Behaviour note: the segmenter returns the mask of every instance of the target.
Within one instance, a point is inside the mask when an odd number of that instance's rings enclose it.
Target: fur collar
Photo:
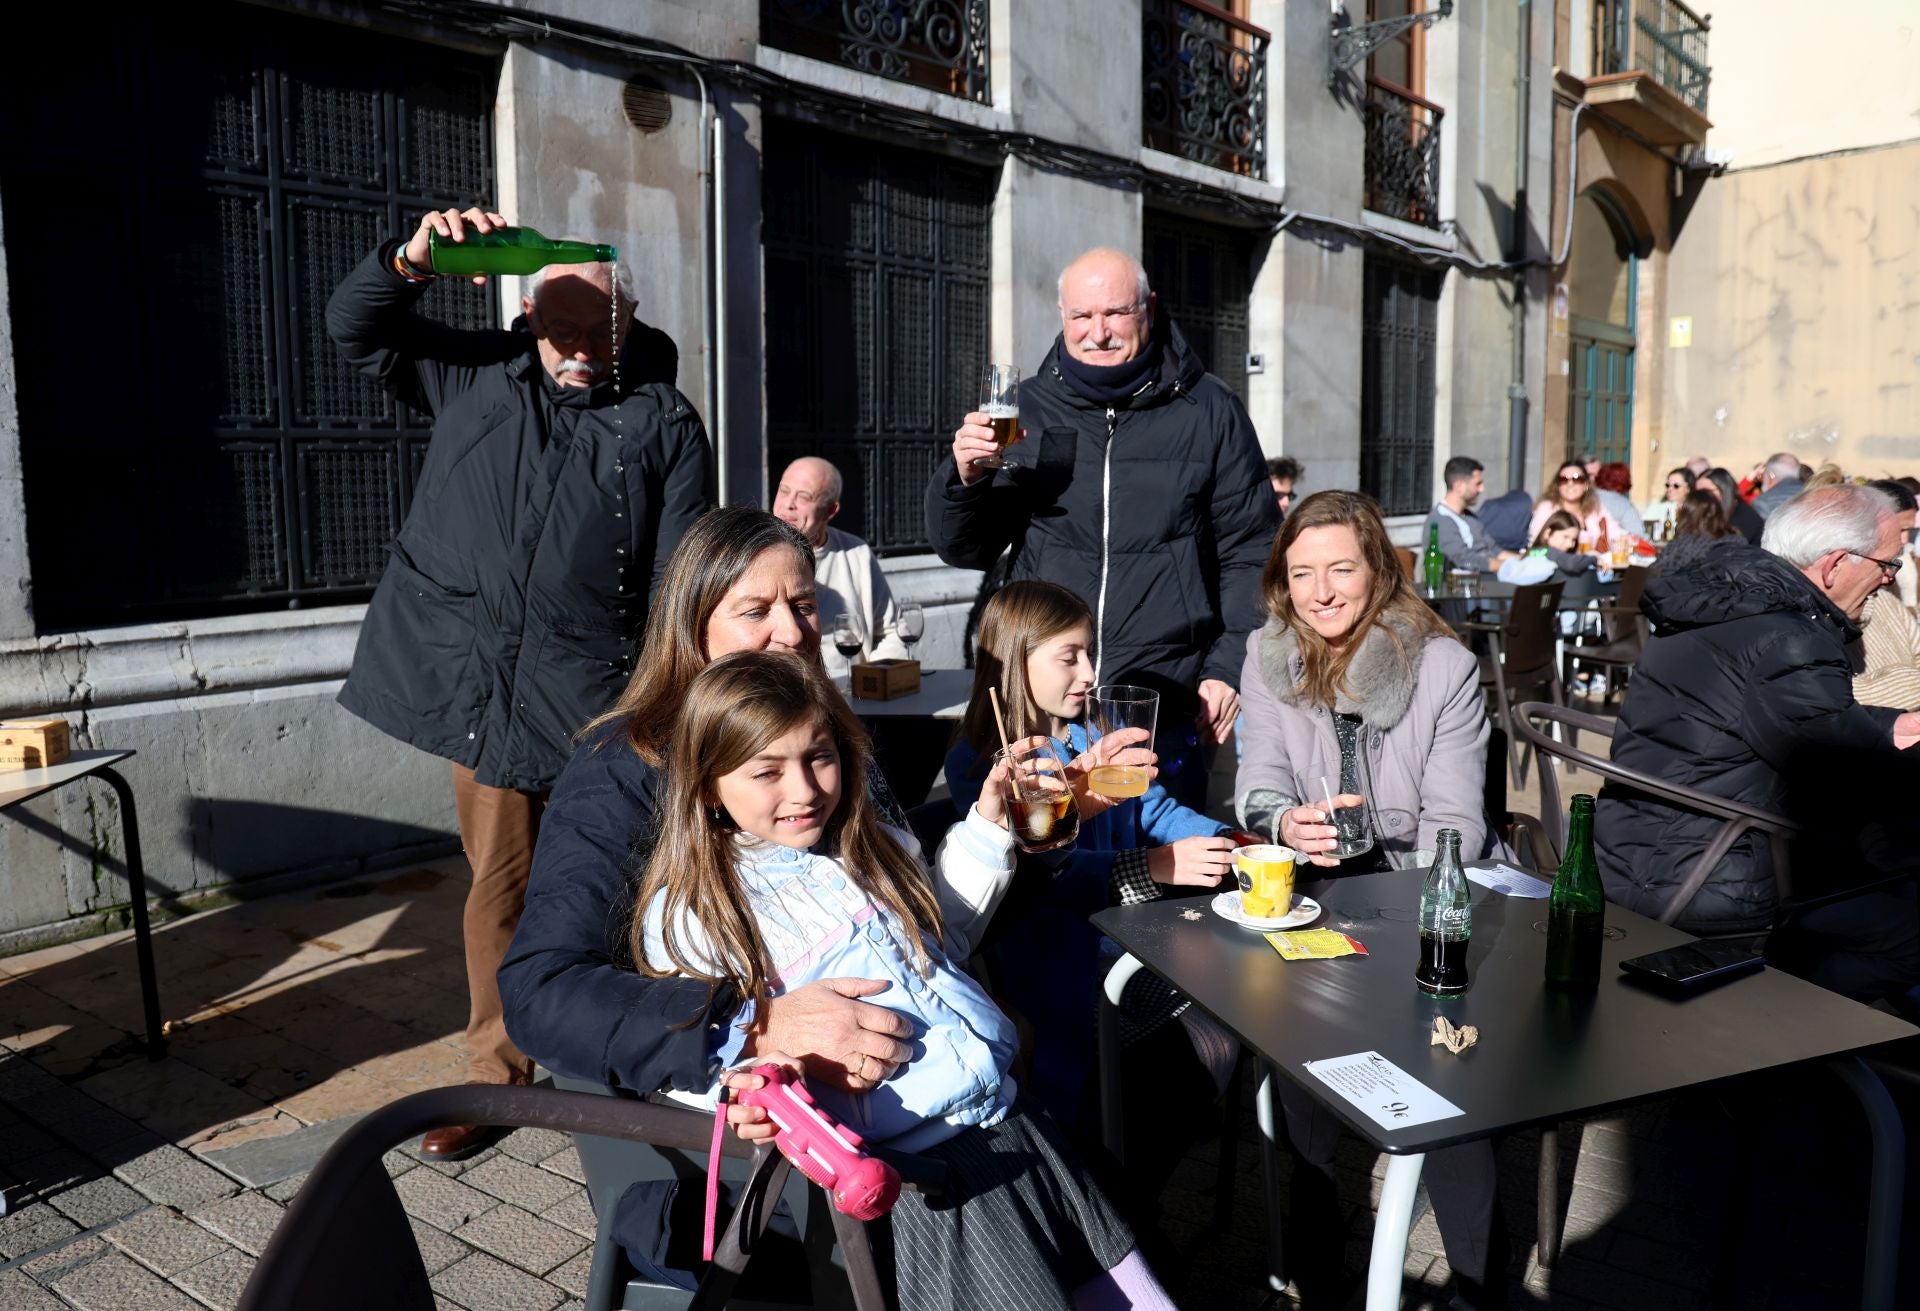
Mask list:
[[[1393,728],[1404,716],[1413,695],[1418,665],[1427,639],[1402,618],[1389,612],[1371,627],[1347,668],[1344,689],[1336,693],[1335,712],[1357,714],[1368,727],[1383,731]],[[1272,617],[1261,632],[1260,670],[1269,688],[1284,704],[1299,705],[1304,668],[1295,633]]]

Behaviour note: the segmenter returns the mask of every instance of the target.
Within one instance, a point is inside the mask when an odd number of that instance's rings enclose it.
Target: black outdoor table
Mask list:
[[[139,840],[137,813],[131,788],[112,766],[136,754],[131,750],[92,750],[72,752],[67,759],[51,767],[0,773],[0,812],[89,776],[97,776],[113,788],[118,798],[146,1035],[148,1058],[158,1061],[165,1056],[166,1042],[162,1031],[147,904],[146,884]]]
[[[1544,987],[1546,901],[1511,898],[1475,885],[1469,991],[1447,1001],[1420,993],[1413,981],[1417,952],[1416,915],[1424,869],[1303,882],[1299,890],[1325,908],[1312,927],[1350,932],[1370,954],[1327,960],[1285,961],[1266,939],[1214,915],[1204,900],[1159,901],[1102,911],[1092,921],[1127,952],[1108,975],[1101,1015],[1103,1111],[1109,1149],[1119,1152],[1115,1004],[1131,974],[1143,966],[1191,998],[1263,1061],[1258,1120],[1270,1154],[1281,1130],[1271,1080],[1275,1071],[1299,1085],[1363,1139],[1390,1155],[1374,1233],[1366,1307],[1371,1311],[1398,1306],[1406,1244],[1423,1156],[1429,1150],[1535,1125],[1545,1126],[1719,1080],[1850,1053],[1918,1033],[1914,1026],[1771,968],[1680,1001],[1624,981],[1618,961],[1695,940],[1691,936],[1616,906],[1608,906],[1600,990],[1581,999]],[[1899,1116],[1881,1083],[1863,1062],[1851,1058],[1835,1068],[1863,1103],[1874,1138],[1873,1190],[1869,1208],[1866,1306],[1892,1306],[1904,1141]],[[1463,1112],[1410,1127],[1385,1130],[1306,1069],[1306,1063],[1376,1051]],[[1479,1044],[1457,1057],[1431,1043],[1434,1017],[1479,1027]]]

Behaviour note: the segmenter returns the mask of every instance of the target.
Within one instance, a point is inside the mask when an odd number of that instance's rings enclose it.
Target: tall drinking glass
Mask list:
[[[1086,701],[1090,744],[1096,746],[1106,735],[1128,729],[1146,729],[1146,738],[1134,745],[1151,749],[1157,724],[1159,694],[1149,689],[1126,685],[1103,685],[1092,688]],[[1142,796],[1148,787],[1148,768],[1142,765],[1100,764],[1088,773],[1088,786],[1092,791],[1111,798],[1128,798]]]
[[[1009,766],[1007,783],[1010,829],[1021,850],[1032,853],[1051,851],[1070,844],[1076,839],[1079,820],[1066,770],[1074,755],[1068,745],[1054,738],[1002,749],[995,753],[995,764],[1006,762]]]
[[[1318,802],[1328,816],[1327,822],[1336,827],[1336,848],[1323,854],[1342,860],[1363,854],[1372,849],[1374,842],[1364,800],[1360,804],[1343,806],[1336,803],[1342,794],[1339,778],[1322,776],[1318,780]]]
[[[981,411],[986,414],[997,445],[1003,452],[1019,438],[1019,410],[1018,401],[1019,371],[1015,366],[995,364],[987,366],[983,381]],[[972,462],[975,467],[996,469],[1009,466],[1006,457],[1002,454],[978,458]]]

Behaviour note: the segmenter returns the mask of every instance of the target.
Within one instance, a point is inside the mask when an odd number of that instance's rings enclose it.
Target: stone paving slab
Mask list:
[[[144,1311],[202,1311],[197,1303],[124,1255],[116,1252],[103,1256],[55,1282],[49,1287],[82,1311],[128,1311],[131,1307]]]
[[[223,1173],[183,1153],[186,1159],[141,1180],[134,1185],[139,1192],[156,1204],[184,1211],[235,1195],[240,1189],[240,1185]]]
[[[238,1250],[230,1248],[183,1271],[175,1277],[175,1282],[215,1311],[229,1311],[237,1305],[256,1262],[256,1258]]]
[[[44,1202],[34,1202],[0,1218],[0,1260],[11,1261],[79,1233],[80,1226]]]
[[[587,1240],[569,1230],[510,1204],[496,1207],[454,1232],[452,1236],[534,1274],[544,1275],[588,1247]]]
[[[423,1265],[429,1275],[435,1274],[468,1255],[471,1249],[464,1243],[421,1220],[410,1216],[409,1221]]]
[[[401,1176],[394,1183],[406,1213],[451,1233],[501,1203],[495,1197],[453,1179],[449,1179],[431,1170],[416,1169]]]
[[[565,1149],[571,1149],[571,1137],[561,1132],[540,1128],[520,1128],[497,1144],[501,1153],[531,1165],[538,1165]]]
[[[248,1192],[194,1209],[189,1215],[192,1220],[252,1255],[259,1256],[284,1213],[284,1207],[259,1194]]]
[[[476,1252],[432,1277],[432,1286],[436,1292],[468,1311],[550,1311],[566,1300],[564,1294],[550,1284],[483,1253]]]
[[[41,1256],[26,1262],[18,1268],[36,1282],[43,1285],[53,1283],[112,1250],[104,1239],[98,1236],[85,1236],[63,1243]],[[0,1300],[0,1307],[6,1306],[5,1300]]]
[[[540,1212],[543,1218],[566,1228],[591,1240],[597,1234],[597,1220],[586,1192],[583,1187],[552,1207]]]
[[[536,1212],[557,1203],[572,1192],[575,1186],[572,1181],[506,1156],[499,1156],[461,1176],[461,1183],[481,1189],[504,1201]]]
[[[155,1206],[103,1232],[103,1237],[119,1249],[162,1276],[170,1276],[230,1249],[228,1244],[171,1208]]]
[[[102,1176],[63,1190],[49,1199],[54,1207],[83,1228],[92,1228],[135,1213],[148,1207],[147,1200],[119,1180],[109,1176]]]
[[[30,1277],[18,1270],[0,1273],[0,1306],[9,1311],[70,1311],[68,1305],[40,1287]]]

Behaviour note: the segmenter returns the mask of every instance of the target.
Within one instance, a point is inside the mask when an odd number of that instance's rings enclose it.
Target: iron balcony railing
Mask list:
[[[1594,74],[1599,75],[1643,71],[1697,112],[1706,112],[1710,73],[1708,58],[1709,22],[1678,0],[1596,0],[1592,9]]]
[[[1365,155],[1366,207],[1374,212],[1430,227],[1439,227],[1441,108],[1409,90],[1371,75],[1367,80]]]
[[[1213,167],[1255,178],[1265,178],[1268,32],[1200,0],[1145,0],[1143,36],[1144,144]]]
[[[762,39],[768,45],[821,60],[845,64],[876,75],[980,102],[989,100],[989,0],[761,0]]]

